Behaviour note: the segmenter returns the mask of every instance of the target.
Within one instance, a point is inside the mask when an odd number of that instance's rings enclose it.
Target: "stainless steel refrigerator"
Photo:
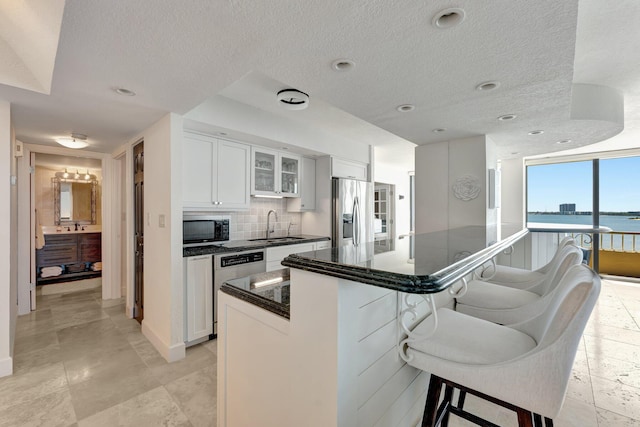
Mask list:
[[[350,179],[338,178],[332,178],[332,243],[333,247],[349,245],[360,246],[373,241],[373,183]]]

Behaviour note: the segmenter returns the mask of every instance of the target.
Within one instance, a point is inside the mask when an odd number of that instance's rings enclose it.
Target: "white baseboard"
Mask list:
[[[3,359],[0,359],[0,378],[3,377],[8,376],[13,374],[13,361],[11,357],[7,357]]]
[[[172,362],[183,359],[186,354],[185,350],[186,348],[184,343],[180,343],[170,346],[165,343],[159,337],[147,324],[143,318],[141,330],[143,334],[152,344],[161,355],[168,362]]]

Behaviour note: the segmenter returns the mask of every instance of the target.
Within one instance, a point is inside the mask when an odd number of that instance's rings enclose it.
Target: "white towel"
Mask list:
[[[45,267],[41,269],[41,276],[42,278],[51,277],[55,277],[61,275],[63,270],[60,266],[54,266],[50,267]]]
[[[36,208],[35,213],[35,245],[36,249],[41,249],[44,247],[45,243],[45,238],[41,224],[40,218],[40,214]]]

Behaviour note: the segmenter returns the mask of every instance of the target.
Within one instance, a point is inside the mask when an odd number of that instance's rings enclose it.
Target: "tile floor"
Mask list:
[[[185,360],[170,364],[166,363],[141,333],[137,321],[125,318],[122,300],[102,301],[98,290],[38,297],[38,310],[18,319],[14,357],[14,375],[0,379],[0,426],[216,426],[216,342],[212,341],[189,348]],[[556,427],[617,427],[640,426],[640,285],[606,280],[598,303],[586,330],[578,352],[564,407],[555,423]],[[516,426],[515,416],[510,412],[475,400],[470,396],[465,407],[505,427]],[[453,427],[472,425],[453,416],[449,425]]]

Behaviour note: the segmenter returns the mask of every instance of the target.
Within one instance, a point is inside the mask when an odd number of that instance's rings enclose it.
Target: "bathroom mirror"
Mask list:
[[[96,225],[96,204],[97,180],[84,181],[78,180],[61,179],[55,176],[52,180],[54,202],[54,221],[56,225],[74,224],[75,223]]]

